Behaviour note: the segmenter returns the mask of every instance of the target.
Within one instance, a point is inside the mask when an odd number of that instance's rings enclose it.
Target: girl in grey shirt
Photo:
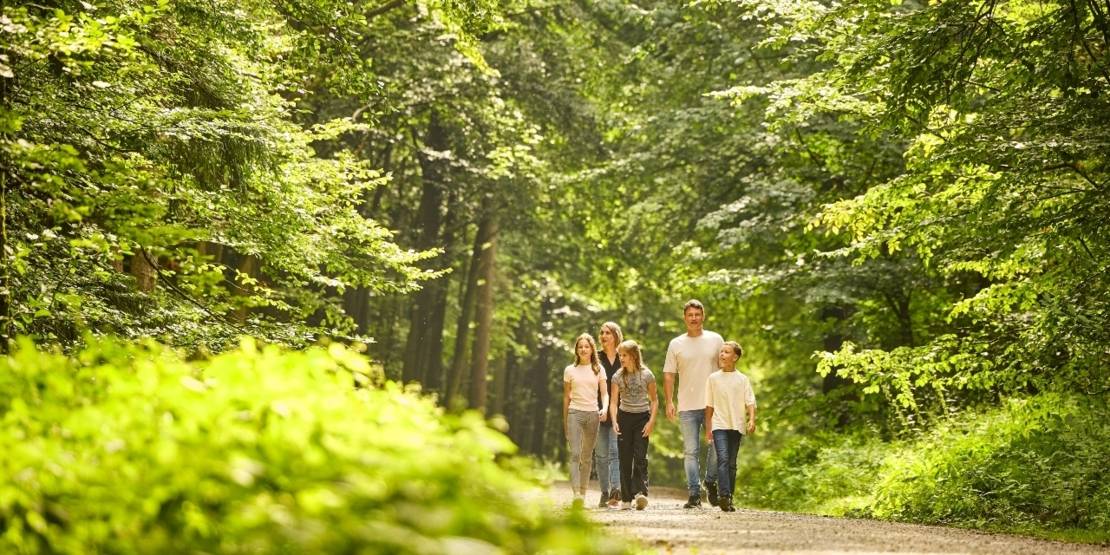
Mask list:
[[[630,509],[634,498],[636,510],[642,510],[648,506],[648,478],[647,455],[650,435],[653,430],[658,407],[657,388],[653,373],[643,365],[641,349],[635,341],[627,340],[618,345],[618,354],[623,367],[612,378],[610,412],[614,426],[614,431],[618,436],[618,450],[620,470],[622,509]]]

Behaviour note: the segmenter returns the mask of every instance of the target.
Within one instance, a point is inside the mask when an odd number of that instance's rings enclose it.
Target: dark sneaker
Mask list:
[[[615,489],[610,491],[610,496],[608,502],[608,506],[613,509],[619,508],[621,501],[621,495],[619,489]]]
[[[608,502],[610,497],[608,492],[602,491],[598,505],[599,508],[604,508],[608,506]]]
[[[697,495],[691,495],[688,500],[683,506],[683,508],[695,508],[700,507],[701,503],[700,497]]]
[[[716,482],[710,482],[706,484],[707,496],[709,504],[713,506],[718,506],[718,488]]]
[[[730,498],[726,496],[723,496],[718,499],[718,505],[722,512],[732,512],[733,510],[732,503]]]

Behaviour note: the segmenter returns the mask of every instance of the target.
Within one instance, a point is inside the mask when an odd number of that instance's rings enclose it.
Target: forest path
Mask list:
[[[953,528],[827,517],[739,508],[735,513],[725,513],[705,503],[701,509],[684,509],[685,492],[677,489],[653,488],[649,507],[643,511],[625,511],[597,508],[599,493],[594,483],[587,495],[586,514],[614,537],[631,539],[650,552],[666,554],[760,554],[797,553],[809,555],[824,554],[1084,554],[1110,555],[1110,547],[1057,542],[1010,535],[985,533]],[[552,501],[561,507],[570,507],[571,495],[568,483],[560,482],[550,491]]]

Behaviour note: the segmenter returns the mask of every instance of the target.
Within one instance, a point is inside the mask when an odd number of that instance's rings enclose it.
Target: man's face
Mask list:
[[[704,317],[703,310],[696,307],[688,307],[684,313],[684,320],[687,327],[688,331],[699,331],[702,329]]]

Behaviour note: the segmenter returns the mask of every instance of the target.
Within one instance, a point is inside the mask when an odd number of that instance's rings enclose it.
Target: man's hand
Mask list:
[[[706,441],[711,444],[711,448],[712,448],[713,442],[713,437],[711,427],[707,426],[706,425],[705,432]]]
[[[600,422],[606,422],[608,418],[608,410],[599,410],[598,413]]]
[[[676,419],[677,415],[677,411],[675,406],[668,398],[666,409],[666,414],[668,419],[672,421]]]

